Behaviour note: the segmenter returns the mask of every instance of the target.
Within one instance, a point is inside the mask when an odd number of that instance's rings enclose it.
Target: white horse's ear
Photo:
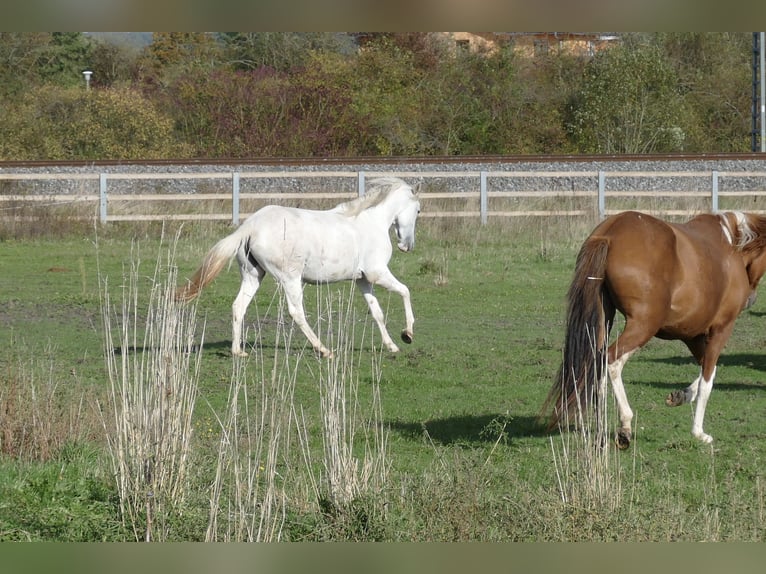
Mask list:
[[[423,179],[420,179],[415,185],[414,190],[414,194],[417,195],[419,194],[423,183]]]

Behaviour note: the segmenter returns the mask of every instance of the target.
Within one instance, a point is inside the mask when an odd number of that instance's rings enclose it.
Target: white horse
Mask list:
[[[343,203],[330,210],[320,211],[270,205],[262,208],[245,220],[237,230],[214,245],[206,255],[201,266],[185,286],[178,290],[177,298],[184,301],[191,300],[220,273],[227,262],[236,255],[240,268],[241,286],[232,306],[232,355],[247,356],[242,346],[242,326],[246,310],[267,272],[283,286],[290,314],[317,352],[324,357],[332,357],[332,352],[323,345],[306,320],[303,304],[303,283],[326,283],[353,279],[362,293],[379,328],[384,344],[392,353],[399,350],[386,330],[383,312],[373,292],[373,285],[379,285],[402,296],[406,325],[401,335],[404,342],[412,343],[414,319],[408,288],[394,277],[387,267],[393,252],[388,230],[394,225],[399,249],[408,253],[414,248],[416,219],[420,211],[420,202],[411,187],[399,178],[387,177],[368,181],[368,192],[363,197]]]

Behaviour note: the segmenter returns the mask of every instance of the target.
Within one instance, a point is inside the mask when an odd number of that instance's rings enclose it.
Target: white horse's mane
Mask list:
[[[333,210],[347,217],[353,217],[365,210],[375,206],[382,202],[388,195],[391,192],[399,187],[408,185],[404,181],[396,177],[383,177],[374,179],[369,182],[364,196],[339,204]]]

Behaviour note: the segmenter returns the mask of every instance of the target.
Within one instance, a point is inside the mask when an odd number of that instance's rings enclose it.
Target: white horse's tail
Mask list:
[[[241,243],[241,234],[239,229],[237,231],[222,239],[213,246],[206,255],[201,265],[194,274],[187,282],[185,286],[179,288],[176,292],[176,299],[182,301],[189,301],[194,299],[202,289],[214,280],[220,273],[224,267],[235,254]]]

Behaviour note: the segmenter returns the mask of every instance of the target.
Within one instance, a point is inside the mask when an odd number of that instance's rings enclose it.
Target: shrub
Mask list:
[[[20,102],[8,104],[6,120],[0,128],[0,159],[13,160],[156,159],[184,156],[187,152],[185,147],[176,143],[172,120],[161,115],[150,101],[145,100],[136,90],[119,88],[104,90],[63,89],[55,86],[47,86],[29,93]]]

